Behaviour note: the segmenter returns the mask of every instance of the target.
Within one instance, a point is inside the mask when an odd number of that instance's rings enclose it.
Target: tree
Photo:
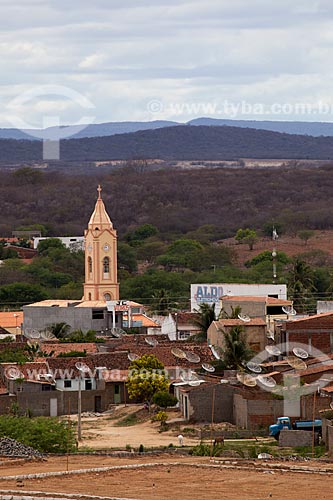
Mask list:
[[[39,255],[48,255],[50,250],[55,248],[64,250],[66,248],[65,246],[59,238],[48,238],[44,240],[40,240],[37,249]]]
[[[256,231],[252,229],[247,228],[245,229],[238,229],[235,238],[239,243],[244,243],[249,245],[249,248],[252,252],[255,242],[256,244],[257,239],[257,235]]]
[[[50,332],[58,339],[62,339],[67,337],[69,333],[71,328],[70,325],[64,322],[61,322],[48,325],[47,330]]]
[[[169,381],[163,365],[154,355],[144,355],[140,358],[132,362],[129,368],[129,375],[126,383],[130,399],[137,399],[141,401],[146,401],[150,407],[154,395],[158,392],[164,392],[168,390],[169,385]]]
[[[313,230],[309,230],[305,229],[298,232],[298,237],[302,240],[304,241],[305,245],[307,244],[308,240],[314,236],[315,232]]]
[[[7,304],[26,304],[40,301],[48,298],[48,294],[42,290],[40,286],[27,283],[13,283],[0,287],[0,302]]]
[[[176,405],[178,401],[177,397],[173,396],[173,395],[166,391],[159,391],[154,394],[153,399],[153,403],[162,408],[172,407]]]
[[[198,318],[193,320],[200,328],[201,332],[200,332],[198,340],[207,340],[207,331],[212,322],[216,320],[215,307],[215,303],[210,304],[206,303],[202,303],[196,311],[198,314]]]
[[[252,357],[252,353],[247,344],[244,334],[244,328],[240,325],[235,325],[229,332],[223,331],[225,345],[223,355],[223,360],[227,368],[232,369],[239,369],[242,365],[242,361],[248,361]]]
[[[307,302],[312,299],[312,294],[315,289],[314,284],[314,274],[312,268],[306,263],[297,256],[292,262],[292,266],[288,274],[288,286],[289,294],[293,300],[295,308],[304,311]]]

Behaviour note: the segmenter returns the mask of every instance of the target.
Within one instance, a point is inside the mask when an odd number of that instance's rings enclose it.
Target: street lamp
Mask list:
[[[79,372],[78,387],[78,441],[81,441],[82,436],[81,427],[81,423],[82,403],[82,395],[81,386],[82,378],[82,374],[85,373],[89,372],[90,368],[85,364],[80,362],[76,362],[75,366]]]
[[[19,314],[15,313],[13,315],[15,319],[15,325],[16,331],[15,329],[16,336],[18,333],[18,320]]]

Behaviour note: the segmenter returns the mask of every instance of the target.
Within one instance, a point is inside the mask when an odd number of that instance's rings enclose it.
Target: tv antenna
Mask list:
[[[141,357],[140,356],[134,353],[128,353],[128,360],[132,362],[133,361],[137,360]]]
[[[294,355],[298,357],[299,358],[303,359],[307,359],[309,356],[308,352],[306,350],[299,347],[294,347],[293,350]]]
[[[219,352],[218,347],[211,345],[210,348],[213,355],[217,360],[220,360],[221,358],[221,356]]]
[[[198,377],[196,373],[189,370],[183,370],[180,375],[181,380],[185,383],[193,382],[198,380]]]
[[[248,315],[244,314],[240,314],[242,313],[238,314],[238,319],[244,322],[249,322],[251,319]]]
[[[303,359],[301,359],[295,356],[287,356],[286,359],[288,365],[297,370],[304,370],[308,367],[307,366]]]
[[[257,380],[259,383],[260,384],[268,388],[274,388],[276,385],[276,381],[271,376],[263,375],[258,375]]]
[[[199,363],[200,361],[200,356],[190,351],[186,351],[185,354],[186,360],[192,363]]]
[[[264,347],[266,348],[265,349],[268,354],[272,356],[280,356],[282,354],[279,348],[273,345],[273,346],[268,345]]]
[[[118,327],[113,327],[115,328],[111,328],[111,333],[114,337],[119,338],[123,337],[121,336],[127,333],[122,329]]]
[[[273,340],[275,340],[274,332],[270,329],[268,329],[266,335],[267,338]]]
[[[199,386],[200,386],[201,382],[200,380],[191,380],[190,382],[189,380],[189,385],[194,387]]]
[[[291,316],[295,316],[297,313],[295,309],[291,306],[283,306],[282,309],[283,312],[289,316],[289,315]]]
[[[202,368],[206,371],[211,373],[215,372],[215,367],[208,363],[202,363]]]
[[[40,332],[40,339],[43,340],[57,340],[57,337],[51,332],[47,330]]]
[[[250,361],[246,363],[246,367],[251,371],[255,373],[261,373],[262,371],[262,367],[258,364],[252,361]]]
[[[249,374],[247,374],[243,372],[238,372],[236,375],[237,380],[243,384],[244,385],[250,387],[255,387],[257,383],[256,381],[256,377],[253,376]]]
[[[186,355],[184,351],[176,347],[175,347],[171,349],[171,353],[176,357],[180,359],[185,359],[186,357]]]
[[[156,347],[158,344],[158,343],[157,339],[148,337],[145,337],[145,341],[148,345],[152,347]]]
[[[89,366],[82,362],[77,362],[76,361],[75,366],[81,373],[86,373],[90,371],[90,370]]]

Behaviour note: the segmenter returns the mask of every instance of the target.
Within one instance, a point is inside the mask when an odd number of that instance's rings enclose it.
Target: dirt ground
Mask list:
[[[125,449],[126,445],[137,448],[142,444],[146,447],[168,446],[169,444],[178,445],[178,438],[179,430],[175,428],[165,432],[160,432],[160,422],[151,422],[149,417],[149,420],[132,426],[125,427],[116,425],[118,420],[113,414],[96,417],[82,417],[82,441],[80,445],[81,448],[87,447],[98,450],[108,448]],[[122,418],[134,412],[138,407],[129,405],[125,408],[120,406],[115,414]],[[190,446],[198,444],[199,439],[185,436],[183,445]],[[170,420],[179,418],[179,412],[168,412]]]
[[[282,234],[274,245],[277,251],[284,252],[289,256],[320,250],[327,253],[331,259],[333,255],[333,231],[318,231],[320,230],[314,232],[314,236],[305,244],[305,242],[296,236],[294,237],[288,235]],[[273,243],[271,238],[265,237],[267,238],[260,238],[252,251],[249,250],[248,245],[243,244],[241,245],[236,242],[234,238],[227,239],[223,241],[223,244],[232,248],[236,252],[238,263],[242,264],[248,260],[250,260],[255,256],[260,253],[267,250],[271,252],[273,248]]]
[[[310,474],[274,471],[234,470],[204,467],[210,462],[208,458],[186,457],[182,458],[166,457],[155,458],[149,457],[126,459],[103,457],[85,457],[70,457],[70,470],[79,468],[132,464],[139,462],[161,462],[168,465],[160,465],[139,469],[116,470],[107,472],[100,472],[39,479],[24,479],[21,484],[14,480],[0,480],[0,491],[12,490],[23,492],[41,491],[55,493],[72,493],[142,500],[202,500],[258,500],[271,498],[281,500],[312,500],[319,497],[323,500],[331,500],[333,496],[333,475]],[[39,472],[58,470],[66,470],[66,457],[51,458],[47,462],[7,466],[0,466],[1,477],[18,473]],[[311,467],[311,463],[306,462],[306,467]],[[180,465],[172,465],[176,460]]]

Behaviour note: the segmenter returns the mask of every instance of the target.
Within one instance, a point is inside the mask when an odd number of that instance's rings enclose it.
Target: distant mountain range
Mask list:
[[[173,126],[187,125],[198,126],[225,126],[265,130],[289,134],[306,135],[317,137],[322,136],[333,136],[333,123],[323,122],[271,121],[237,120],[206,118],[203,117],[191,120],[185,124],[173,121],[161,120],[146,122],[113,122],[97,124],[91,124],[82,129],[82,126],[74,125],[70,127],[61,127],[61,134],[64,136],[77,139],[82,138],[101,137],[119,134],[131,133],[144,130],[153,130]],[[55,134],[60,132],[53,127],[43,129],[30,129],[0,128],[0,139],[32,140],[45,139],[53,139]]]
[[[73,162],[86,161],[125,160],[137,158],[173,160],[227,160],[243,158],[280,159],[310,159],[333,160],[333,137],[315,137],[303,135],[296,135],[246,128],[223,126],[199,126],[181,125],[102,137],[62,140],[60,144],[61,160]],[[0,161],[15,162],[42,160],[42,143],[38,141],[4,139],[0,141]]]

